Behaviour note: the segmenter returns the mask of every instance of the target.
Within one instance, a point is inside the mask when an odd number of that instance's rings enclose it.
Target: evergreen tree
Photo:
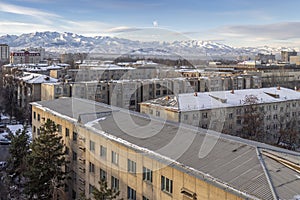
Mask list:
[[[9,181],[9,185],[13,186],[17,185],[18,190],[15,191],[14,195],[16,195],[20,198],[20,193],[19,188],[20,189],[23,188],[24,181],[24,174],[26,170],[26,159],[29,152],[29,137],[27,134],[27,128],[28,127],[24,126],[22,131],[18,130],[15,135],[12,134],[10,135],[11,143],[9,150],[10,156],[8,160],[7,175],[8,173]],[[16,192],[19,192],[17,195]]]
[[[31,145],[31,152],[27,160],[28,169],[27,170],[26,177],[28,178],[27,183],[25,190],[30,199],[52,199],[54,194],[58,188],[64,187],[64,181],[66,177],[66,172],[64,172],[62,167],[64,167],[67,163],[64,156],[64,146],[61,141],[62,137],[57,134],[57,128],[56,124],[52,121],[48,119],[45,124],[41,126],[40,131],[40,135],[34,139]]]

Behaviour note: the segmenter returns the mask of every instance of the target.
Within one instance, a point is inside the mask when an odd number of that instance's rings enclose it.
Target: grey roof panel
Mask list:
[[[148,155],[162,162],[166,162],[166,157],[173,160],[170,165],[195,176],[210,178],[209,180],[220,187],[230,186],[234,190],[247,195],[261,199],[273,199],[271,188],[274,187],[268,183],[269,177],[265,172],[257,154],[257,148],[266,149],[291,155],[291,158],[297,161],[300,154],[261,143],[250,141],[232,136],[211,132],[197,128],[181,124],[172,123],[156,120],[151,120],[143,115],[118,109],[105,105],[82,99],[63,98],[56,100],[33,103],[33,105],[41,106],[57,115],[67,116],[76,120],[80,117],[84,127],[97,129],[135,145],[136,150],[148,149],[156,153]],[[293,198],[293,195],[300,194],[300,179],[295,176],[296,172],[285,167],[273,160],[264,156],[262,156],[266,164],[266,168],[270,174],[270,178],[279,197],[283,199]],[[91,126],[88,121],[95,119],[89,114],[101,112],[107,114]],[[206,149],[208,154],[203,157],[199,157],[199,152],[205,153]],[[110,115],[106,113],[112,111]]]

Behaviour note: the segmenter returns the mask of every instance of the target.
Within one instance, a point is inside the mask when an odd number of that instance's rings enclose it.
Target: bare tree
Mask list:
[[[243,121],[242,127],[241,136],[248,139],[259,141],[264,141],[265,137],[263,125],[264,113],[259,108],[258,102],[258,98],[254,95],[246,95],[244,100],[243,101],[244,109],[244,113],[242,117]]]

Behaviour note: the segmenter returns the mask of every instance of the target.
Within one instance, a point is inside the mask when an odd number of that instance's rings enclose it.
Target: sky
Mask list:
[[[0,35],[29,33],[46,31],[69,32],[79,34],[86,36],[110,36],[121,37],[138,40],[146,40],[152,37],[155,31],[159,37],[153,37],[161,41],[189,39],[214,41],[225,44],[237,47],[255,46],[290,47],[296,47],[300,46],[300,16],[299,12],[300,4],[299,0],[222,0],[153,0],[151,1],[141,0],[40,0],[0,0]]]

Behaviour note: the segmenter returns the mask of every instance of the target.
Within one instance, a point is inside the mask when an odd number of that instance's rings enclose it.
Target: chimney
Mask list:
[[[198,96],[196,91],[195,93],[194,91],[194,96]]]
[[[165,98],[167,101],[170,100],[170,96],[166,96],[166,98]]]
[[[278,85],[277,88],[277,90],[280,90],[280,85]]]
[[[234,94],[234,89],[233,90],[232,88],[231,93]]]

